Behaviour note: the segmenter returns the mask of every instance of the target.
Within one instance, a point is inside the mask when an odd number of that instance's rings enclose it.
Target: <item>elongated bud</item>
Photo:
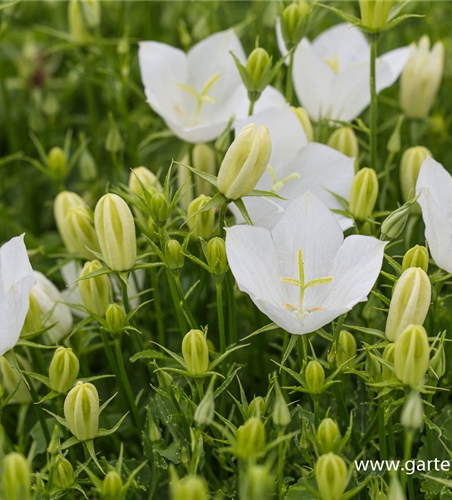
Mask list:
[[[104,479],[102,485],[102,491],[101,495],[103,500],[121,500],[124,498],[123,491],[123,482],[121,477],[119,473],[115,470],[110,470],[107,474]]]
[[[286,402],[276,377],[275,378],[275,387],[276,395],[275,402],[272,415],[273,421],[275,425],[281,427],[285,427],[290,424],[291,420],[290,410]]]
[[[358,158],[359,153],[359,149],[358,140],[356,135],[354,131],[351,127],[341,127],[333,132],[328,140],[328,146],[333,148],[347,156],[351,158]]]
[[[41,313],[38,301],[31,293],[29,299],[29,308],[22,330],[23,334],[27,334],[39,331],[42,328]]]
[[[68,168],[66,158],[63,150],[59,147],[54,147],[48,152],[47,159],[47,164],[50,172],[53,177],[63,179],[67,176],[68,172]]]
[[[392,0],[359,0],[359,2],[361,13],[361,20],[365,26],[374,30],[378,30],[386,25],[388,18],[392,5]]]
[[[74,470],[72,464],[65,458],[61,457],[57,459],[57,464],[54,473],[53,480],[56,486],[63,489],[67,489],[71,487],[75,481],[75,477]]]
[[[120,131],[115,120],[114,121],[113,115],[110,114],[109,126],[104,145],[107,152],[114,154],[116,154],[124,150],[125,144]]]
[[[304,130],[308,142],[313,142],[314,138],[314,133],[311,121],[309,116],[305,108],[301,107],[293,107],[292,105],[291,109],[295,114],[300,122]]]
[[[252,51],[247,60],[246,67],[247,70],[255,87],[259,87],[263,74],[268,71],[268,67],[271,63],[271,59],[267,51],[263,48],[257,47]]]
[[[168,264],[169,269],[176,275],[180,275],[181,272],[184,265],[185,259],[182,248],[179,242],[174,239],[170,239],[172,240],[168,240],[165,246],[165,254]]]
[[[336,355],[337,367],[342,365],[346,368],[351,367],[354,363],[354,359],[356,355],[357,351],[357,346],[355,338],[351,333],[345,330],[342,330],[339,335],[339,340]]]
[[[387,500],[406,500],[406,496],[405,495],[404,490],[396,474],[394,473],[391,477],[390,485],[388,493]]]
[[[271,142],[268,128],[265,126],[258,126],[255,124],[250,124],[245,126],[228,149],[221,165],[218,177],[218,189],[225,197],[231,200],[235,200],[247,195],[251,191],[252,191],[264,173],[269,161],[271,153]]]
[[[207,210],[196,215],[194,215],[206,205],[211,199],[211,198],[204,195],[201,195],[191,202],[188,208],[187,214],[188,216],[188,221],[187,221],[189,228],[195,237],[202,238],[206,240],[209,239],[212,234],[215,220],[215,213],[214,209]]]
[[[240,489],[240,498],[248,500],[270,500],[273,494],[275,481],[273,476],[267,466],[251,464],[248,468],[241,482]]]
[[[266,403],[264,398],[260,396],[253,398],[248,407],[247,414],[248,419],[249,418],[254,417],[262,417],[265,415],[266,409]]]
[[[182,343],[182,353],[187,366],[188,371],[194,375],[202,375],[207,372],[209,363],[209,352],[206,338],[202,331],[198,330],[192,329],[185,336]]]
[[[388,364],[394,365],[394,361],[395,345],[394,343],[389,343],[385,348],[383,352],[383,358]],[[396,379],[395,372],[388,367],[383,365],[382,370],[382,380],[387,381]]]
[[[164,227],[169,217],[170,211],[169,205],[165,195],[161,191],[152,196],[151,202],[149,208],[150,214],[153,220],[158,227]]]
[[[403,384],[415,387],[421,383],[429,367],[429,358],[430,352],[427,334],[425,329],[419,325],[409,325],[401,334],[395,343],[394,358],[394,363],[396,376]]]
[[[378,195],[379,189],[377,176],[374,170],[370,168],[362,168],[355,176],[351,186],[349,207],[350,211],[355,218],[359,220],[363,220],[369,218],[373,211]]]
[[[392,342],[396,341],[403,330],[410,324],[423,324],[427,315],[429,309],[431,298],[431,285],[427,274],[419,267],[407,269],[401,276],[395,286],[392,298],[390,304],[385,333],[387,339]]]
[[[126,326],[126,316],[124,311],[120,305],[116,303],[108,305],[105,315],[106,320],[109,331],[113,333],[120,333],[122,329]]]
[[[325,379],[325,373],[323,368],[321,364],[317,361],[311,360],[306,367],[305,372],[305,381],[308,388],[309,389],[317,393],[321,392],[323,388]]]
[[[78,376],[80,367],[78,358],[72,350],[71,348],[58,347],[55,352],[49,367],[49,380],[51,389],[57,393],[64,394],[68,393],[72,388]]]
[[[412,199],[391,213],[383,222],[381,226],[381,234],[380,239],[385,240],[393,240],[399,237],[402,233],[405,228],[407,222],[410,214],[410,211],[415,202]]]
[[[443,377],[446,371],[446,365],[447,367],[445,352],[443,343],[441,342],[440,346],[434,349],[432,358],[431,358],[429,370],[430,374],[438,380]]]
[[[344,460],[339,456],[330,452],[319,457],[315,466],[315,476],[322,500],[339,500],[344,492],[347,485],[347,468]]]
[[[146,190],[152,195],[161,190],[161,186],[155,174],[145,167],[141,166],[134,169],[130,173],[128,186],[131,191],[136,194],[140,196],[143,194],[143,190],[140,184],[140,181]]]
[[[72,38],[74,42],[80,45],[83,45],[87,43],[91,40],[91,36],[85,25],[81,2],[80,0],[70,0],[68,6],[68,13],[69,31]]]
[[[265,444],[266,438],[264,425],[261,419],[257,417],[251,417],[246,421],[244,425],[240,426],[237,431],[237,445],[236,454],[241,460],[246,460],[256,455],[261,451]]]
[[[402,263],[402,270],[403,272],[410,268],[420,267],[426,274],[428,270],[429,258],[428,249],[424,246],[416,245],[405,253]]]
[[[97,437],[99,421],[99,398],[97,390],[93,384],[89,383],[78,382],[76,386],[72,389],[66,397],[64,404],[64,413],[67,425],[72,434],[80,441],[91,440]]]
[[[134,266],[137,253],[137,249],[134,220],[132,213],[124,200],[115,194],[105,194],[99,201],[96,206],[95,213],[95,226],[102,254],[109,268],[115,271],[128,271]]]
[[[193,167],[198,170],[212,175],[216,175],[216,157],[215,152],[209,145],[202,143],[198,143],[193,147],[192,154],[192,159]],[[196,192],[198,196],[200,195],[211,196],[212,185],[207,181],[199,176],[195,176],[195,182]]]
[[[208,490],[206,481],[202,477],[195,475],[191,475],[181,480],[173,479],[171,482],[171,500],[208,500]]]
[[[110,301],[111,289],[110,278],[105,274],[94,277],[85,279],[78,281],[78,286],[81,299],[86,308],[100,316],[104,316]],[[97,260],[85,263],[80,275],[80,279],[101,269],[104,266]]]
[[[408,396],[403,407],[401,415],[401,423],[406,429],[416,430],[420,429],[424,421],[424,414],[423,403],[422,399],[420,395],[417,391],[412,391]]]
[[[206,252],[207,262],[212,271],[215,278],[221,280],[224,276],[228,270],[228,266],[225,243],[224,239],[216,237],[209,241]]]
[[[432,156],[431,152],[427,148],[420,146],[415,146],[407,149],[403,154],[400,165],[400,183],[403,199],[405,201],[407,201],[415,196],[416,192],[416,185],[420,169],[422,164],[427,157]],[[417,204],[412,208],[412,212],[420,213],[420,208]]]
[[[162,439],[162,435],[160,430],[159,428],[152,417],[152,415],[149,416],[148,429],[148,433],[150,441],[153,443],[160,441]],[[163,373],[165,372],[160,372]]]
[[[194,415],[194,419],[196,423],[203,426],[205,425],[209,425],[213,422],[214,416],[215,406],[212,388],[210,384],[209,387],[205,395],[197,407]]]
[[[331,452],[337,452],[339,443],[341,439],[341,434],[337,423],[333,419],[329,418],[325,418],[320,424],[317,430],[317,438],[320,448],[319,452],[323,454]]]
[[[307,1],[302,0],[297,2],[293,2],[286,7],[284,9],[280,18],[282,35],[286,46],[289,50],[300,42],[304,35],[306,30],[307,21],[307,17],[309,13],[309,5]]]
[[[31,498],[30,492],[31,490],[31,479],[29,462],[21,453],[13,452],[6,455],[3,460],[3,467],[2,480],[4,500],[27,500]]]
[[[96,163],[92,155],[86,147],[81,154],[78,164],[81,175],[81,178],[85,181],[91,181],[96,178],[97,174]]]

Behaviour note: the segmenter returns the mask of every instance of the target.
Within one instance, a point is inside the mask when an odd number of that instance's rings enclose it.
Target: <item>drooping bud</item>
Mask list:
[[[290,410],[286,402],[276,377],[275,378],[275,389],[276,395],[275,400],[272,417],[275,425],[279,427],[285,427],[290,424],[291,420]]]
[[[249,418],[254,417],[262,417],[265,415],[266,409],[266,403],[264,398],[260,396],[253,398],[248,407],[247,414],[248,419]]]
[[[383,354],[383,358],[388,364],[394,365],[394,361],[395,343],[390,343],[384,348]],[[383,365],[382,370],[382,380],[386,382],[387,381],[396,379],[395,372],[388,367]]]
[[[373,211],[378,195],[379,189],[377,176],[374,170],[370,168],[362,168],[355,176],[351,186],[349,207],[350,211],[355,218],[359,220],[363,220],[369,218]]]
[[[345,461],[339,456],[330,452],[319,457],[315,466],[315,476],[322,500],[339,500],[344,492],[347,485],[347,469]]]
[[[308,142],[313,142],[314,138],[314,133],[312,124],[309,115],[306,110],[302,107],[293,107],[292,105],[291,109],[295,114],[300,122],[304,130]]]
[[[182,343],[182,352],[188,371],[194,375],[202,375],[207,372],[209,363],[209,352],[206,338],[203,332],[199,330],[191,329],[185,336]]]
[[[97,437],[99,421],[99,398],[97,390],[93,384],[89,383],[78,382],[76,386],[70,391],[66,397],[64,404],[64,413],[67,425],[72,434],[80,441],[91,440]]]
[[[216,159],[215,152],[209,145],[202,143],[198,143],[193,147],[192,154],[192,159],[193,167],[198,170],[212,175],[216,175]],[[204,179],[196,175],[195,178],[195,184],[196,192],[198,196],[202,195],[209,196],[211,195],[212,185]],[[188,169],[184,169],[188,171]]]
[[[102,485],[102,490],[101,495],[103,500],[121,500],[124,498],[123,491],[123,484],[122,479],[119,473],[115,470],[110,470],[107,474],[104,479]]]
[[[104,316],[110,301],[111,291],[111,285],[110,280],[106,274],[102,274],[91,278],[81,279],[78,283],[78,287],[81,299],[85,307],[89,310],[100,316]],[[79,277],[82,278],[101,269],[104,266],[97,260],[86,262]]]
[[[337,129],[333,132],[328,140],[328,146],[329,146],[349,157],[357,159],[359,154],[359,149],[358,140],[356,135],[354,131],[351,127],[342,127]]]
[[[129,208],[124,200],[118,196],[110,193],[103,196],[96,205],[95,214],[95,227],[101,250],[104,259],[110,269],[117,271],[128,271],[134,266],[137,253],[137,249],[135,227],[133,216]]]
[[[240,498],[248,500],[270,500],[273,494],[275,481],[273,476],[267,466],[252,464],[248,468],[241,481],[240,488]]]
[[[264,173],[269,161],[271,153],[271,142],[268,128],[265,126],[258,126],[255,124],[248,124],[243,128],[229,148],[225,156],[221,165],[218,177],[218,189],[225,197],[231,200],[235,200],[247,195],[251,191],[252,191]]]
[[[431,152],[427,148],[420,146],[415,146],[407,149],[403,154],[400,165],[400,183],[403,199],[405,201],[407,201],[415,196],[416,192],[416,185],[420,169],[422,164],[427,157],[432,156]],[[412,212],[420,213],[420,206],[417,204],[412,207]]]
[[[178,241],[174,239],[171,239],[166,242],[165,247],[165,255],[167,260],[168,266],[172,273],[176,275],[180,275],[185,261],[185,257],[183,253],[182,247]]]
[[[305,371],[305,381],[308,388],[316,393],[321,392],[324,386],[325,377],[325,373],[323,367],[318,361],[312,360],[307,364]]]
[[[307,17],[309,13],[309,5],[307,1],[302,0],[297,2],[293,2],[283,9],[280,19],[281,27],[281,32],[287,49],[289,50],[300,42],[304,35],[306,30],[307,21]]]
[[[430,361],[430,365],[429,370],[430,374],[438,380],[443,377],[446,371],[446,359],[444,347],[443,342],[441,342],[438,348],[433,348],[433,355]]]
[[[383,222],[381,226],[381,234],[380,239],[385,240],[393,240],[399,237],[402,233],[405,228],[407,222],[410,214],[410,211],[413,206],[415,202],[411,200],[391,213]]]
[[[422,399],[420,395],[417,391],[412,391],[407,397],[401,413],[401,424],[407,429],[416,430],[420,429],[424,421],[424,414],[423,403]]]
[[[237,441],[236,454],[241,460],[246,460],[254,456],[260,452],[264,446],[266,441],[265,428],[262,420],[258,417],[250,417],[245,423],[237,429]]]
[[[140,182],[141,182],[147,191],[152,195],[161,190],[161,186],[155,174],[145,167],[141,166],[134,169],[130,173],[128,186],[131,191],[136,194],[140,196],[144,193],[143,192]]]
[[[60,457],[57,460],[57,464],[54,473],[53,480],[56,486],[63,489],[67,489],[71,487],[75,480],[74,470],[72,465],[66,458]]]
[[[177,480],[177,478],[173,478],[171,482],[171,500],[208,500],[208,490],[206,481],[202,477],[195,475],[191,475],[181,480]]]
[[[38,301],[31,293],[29,299],[30,303],[29,308],[22,330],[22,334],[27,334],[39,331],[42,328],[41,313]]]
[[[342,330],[339,335],[338,344],[336,354],[336,358],[337,366],[343,366],[344,368],[348,368],[352,366],[357,352],[357,344],[354,336],[349,332],[345,330]]]
[[[221,281],[228,269],[228,265],[226,251],[225,242],[223,238],[215,237],[208,242],[206,252],[207,262],[213,273],[214,278]]]
[[[170,210],[168,202],[164,193],[158,192],[152,196],[152,197],[149,209],[151,217],[155,223],[158,227],[164,227],[168,219],[170,214]]]
[[[359,2],[361,13],[361,18],[362,22],[366,27],[374,30],[378,30],[382,28],[386,25],[392,5],[392,0],[359,0]]]
[[[58,347],[55,352],[49,367],[49,380],[51,389],[57,393],[64,394],[68,393],[72,388],[78,376],[80,367],[78,358],[72,350],[71,348]]]
[[[209,425],[213,422],[215,409],[215,404],[213,394],[213,389],[211,383],[208,389],[196,409],[194,416],[194,421],[198,424],[203,426],[205,425]]]
[[[4,457],[3,462],[3,471],[2,476],[3,494],[5,500],[27,500],[31,498],[31,478],[29,462],[22,454],[15,452],[11,452]]]
[[[59,147],[54,147],[47,153],[47,164],[51,175],[56,178],[63,179],[67,176],[68,172],[68,167],[65,154],[63,150]]]
[[[337,422],[330,418],[325,418],[319,425],[317,432],[317,438],[320,448],[319,452],[323,454],[331,452],[337,452],[338,445],[341,439],[341,435]]]
[[[200,238],[207,240],[212,235],[215,218],[215,210],[213,209],[208,210],[195,215],[194,214],[203,208],[211,199],[209,196],[201,195],[191,202],[187,212],[188,218],[187,223],[194,236]]]
[[[113,333],[120,333],[122,329],[126,326],[126,316],[124,311],[122,307],[116,303],[108,305],[105,315],[106,320],[109,331]]]
[[[402,270],[403,272],[410,268],[420,267],[426,274],[428,270],[429,258],[428,249],[424,246],[416,245],[405,253],[402,263]]]
[[[429,358],[430,352],[427,334],[425,329],[420,325],[409,325],[400,335],[395,344],[394,357],[394,363],[396,376],[403,384],[415,387],[421,383],[429,367]]]
[[[427,274],[419,267],[407,269],[401,276],[395,286],[392,298],[390,304],[385,333],[387,339],[392,342],[395,342],[403,330],[410,324],[423,324],[429,309],[431,298],[431,285]]]

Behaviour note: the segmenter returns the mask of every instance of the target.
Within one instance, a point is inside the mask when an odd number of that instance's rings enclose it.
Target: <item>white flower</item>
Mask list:
[[[370,103],[369,68],[370,50],[369,45],[364,35],[359,29],[350,27],[346,22],[326,30],[311,43],[305,37],[296,49],[294,56],[293,81],[298,98],[313,120],[317,121],[324,118],[346,121],[353,121]],[[399,77],[409,57],[411,48],[403,47],[389,52],[378,58],[376,66],[376,82],[377,92],[391,86]]]
[[[244,125],[252,122],[258,125],[265,125],[269,128],[272,150],[269,166],[256,186],[258,190],[273,190],[288,201],[280,200],[276,198],[256,197],[245,197],[243,200],[253,224],[270,229],[279,219],[290,201],[307,191],[311,191],[324,203],[331,209],[345,209],[329,191],[331,191],[348,200],[352,182],[354,177],[354,160],[328,146],[316,143],[308,143],[302,124],[289,106],[279,109],[271,109],[257,114],[245,120],[236,123],[236,134],[240,131]],[[337,216],[344,230],[352,226],[352,220],[341,216]],[[233,205],[230,206],[239,221],[243,222],[239,212]]]
[[[382,263],[385,243],[371,237],[352,235],[344,239],[341,228],[328,208],[309,191],[291,203],[280,220],[271,231],[260,227],[240,225],[227,229],[226,246],[229,265],[241,291],[246,292],[261,311],[282,328],[293,334],[304,334],[312,332],[327,324],[340,315],[350,310],[359,302],[365,301],[379,275]]]
[[[242,83],[239,73],[230,52],[234,53],[243,64],[246,58],[239,39],[233,30],[227,30],[212,35],[195,45],[187,54],[174,47],[154,41],[142,42],[139,49],[139,59],[141,74],[147,100],[152,107],[164,120],[173,133],[181,139],[192,143],[212,141],[224,131],[231,116],[244,117],[247,113],[249,103],[246,90]],[[284,103],[284,97],[272,87],[267,87],[256,104],[256,112],[271,106],[278,106]]]
[[[24,235],[22,235],[11,239],[0,248],[0,356],[15,346],[19,338],[29,307],[29,297],[30,291],[35,283],[35,280],[24,242]]]
[[[423,219],[425,224],[425,236],[428,243],[430,252],[437,265],[449,273],[452,273],[452,178],[442,165],[429,156],[424,161],[421,167],[416,186],[416,192],[420,195],[417,201],[421,207]]]
[[[35,271],[34,275],[36,280],[36,285],[31,289],[31,293],[37,301],[42,315],[44,316],[49,315],[48,319],[45,326],[56,324],[51,329],[46,332],[46,336],[50,342],[57,342],[69,334],[72,328],[72,315],[69,307],[61,302],[63,299],[60,292],[55,285],[40,272]]]

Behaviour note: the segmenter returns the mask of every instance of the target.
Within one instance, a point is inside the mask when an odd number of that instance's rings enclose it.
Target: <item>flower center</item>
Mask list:
[[[334,53],[331,58],[327,57],[324,58],[325,62],[329,65],[336,75],[337,74],[339,73],[339,58],[338,53]]]
[[[297,179],[301,176],[297,173],[292,173],[290,174],[282,180],[278,182],[275,170],[269,165],[268,167],[267,165],[267,170],[270,174],[272,178],[273,182],[272,191],[276,192],[282,188],[287,182],[293,179]]]

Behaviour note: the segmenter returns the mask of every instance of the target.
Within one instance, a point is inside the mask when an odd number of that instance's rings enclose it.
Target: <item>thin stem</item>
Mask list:
[[[376,171],[377,155],[377,124],[378,106],[376,86],[376,69],[377,45],[378,35],[371,35],[370,42],[370,93],[371,97],[370,114],[370,135],[371,167]]]
[[[284,474],[285,450],[285,443],[281,440],[278,446],[278,492],[279,500],[283,500],[284,496],[283,488]],[[281,438],[285,435],[282,428],[279,432],[279,438]]]
[[[225,216],[229,201],[225,201],[221,206],[219,216],[219,225],[220,235],[223,239],[225,236]]]
[[[227,309],[228,316],[229,344],[234,344],[237,340],[237,334],[236,321],[237,317],[236,312],[236,299],[234,291],[234,281],[231,272],[228,272],[225,278],[226,290],[228,306]]]
[[[185,311],[185,315],[189,324],[190,324],[190,328],[194,329],[198,329],[197,323],[186,300],[185,295],[182,289],[180,278],[179,276],[174,276],[175,284],[176,282],[176,287],[180,296],[180,301]]]
[[[161,300],[159,290],[159,281],[156,269],[154,268],[150,269],[151,284],[154,294],[154,303],[155,313],[157,320],[158,340],[161,345],[164,345],[165,340],[164,331],[164,326],[162,314]]]
[[[222,286],[221,282],[216,282],[216,296],[218,320],[219,325],[220,345],[220,349],[221,353],[226,352],[226,339],[224,318],[223,303],[222,290]]]
[[[184,336],[187,332],[187,328],[185,318],[181,310],[179,295],[175,286],[173,277],[168,269],[166,269],[167,280],[169,285],[170,291],[172,298],[181,335]]]
[[[319,413],[319,399],[318,397],[314,397],[313,399],[314,413],[315,423],[315,427],[318,428],[320,422]]]
[[[388,457],[386,436],[385,413],[384,415],[385,409],[384,398],[380,397],[378,401],[378,411],[379,433],[380,460],[386,460]]]
[[[412,429],[408,429],[405,431],[404,452],[404,458],[405,462],[411,459],[412,447],[414,432]],[[404,486],[408,481],[408,486],[409,500],[415,500],[414,488],[412,475],[408,474],[405,466],[405,473],[403,477],[403,482]]]
[[[288,103],[291,103],[292,99],[293,92],[292,75],[293,71],[294,55],[294,51],[292,51],[289,57],[289,65],[287,70],[286,79],[286,99]]]
[[[253,100],[250,100],[248,112],[248,116],[251,116],[253,114],[254,110],[255,102],[257,101]]]

